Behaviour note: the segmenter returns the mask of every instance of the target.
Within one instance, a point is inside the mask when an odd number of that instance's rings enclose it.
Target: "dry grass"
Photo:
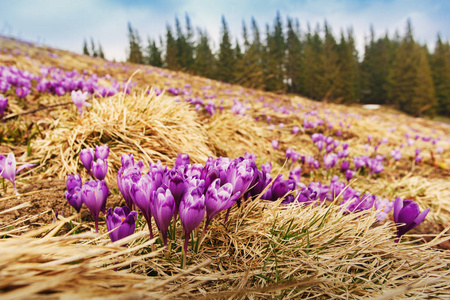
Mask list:
[[[450,253],[430,249],[449,237],[438,237],[428,243],[393,243],[392,222],[375,226],[375,213],[344,215],[338,206],[323,207],[294,205],[287,208],[278,203],[267,203],[254,201],[241,208],[232,210],[230,223],[225,227],[220,218],[213,222],[198,252],[190,250],[188,271],[180,270],[181,232],[173,242],[170,260],[165,259],[161,247],[152,253],[149,246],[155,241],[150,241],[143,225],[134,235],[119,243],[129,242],[128,248],[121,248],[110,244],[105,235],[81,234],[55,237],[62,224],[70,221],[63,218],[58,222],[16,238],[1,240],[0,263],[2,282],[2,299],[59,297],[68,298],[77,297],[128,298],[151,297],[159,298],[190,297],[213,299],[230,297],[260,299],[282,297],[286,299],[311,298],[318,296],[328,299],[361,299],[382,296],[404,295],[420,298],[436,297],[443,298],[450,297]],[[32,240],[33,235],[42,237]],[[113,268],[122,268],[114,273]]]
[[[46,132],[46,136],[42,139],[37,139],[34,144],[35,151],[33,158],[39,160],[40,164],[47,166],[43,176],[58,176],[63,179],[67,174],[79,172],[81,168],[79,157],[80,149],[94,147],[99,144],[106,143],[110,146],[110,163],[108,177],[109,181],[115,181],[115,174],[120,165],[120,155],[126,153],[132,153],[137,160],[141,159],[146,162],[159,160],[165,163],[172,163],[173,158],[181,152],[190,154],[192,162],[204,162],[212,153],[207,144],[207,133],[199,124],[197,115],[185,102],[174,102],[172,98],[161,95],[156,97],[153,92],[151,94],[141,93],[126,96],[119,94],[113,97],[93,100],[93,108],[81,118],[73,111],[67,112],[55,121],[53,130]]]

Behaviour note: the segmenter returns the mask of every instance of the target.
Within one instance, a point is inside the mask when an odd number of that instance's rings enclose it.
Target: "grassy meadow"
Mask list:
[[[11,67],[41,76],[43,67],[58,80],[74,78],[73,71],[86,77],[95,75],[96,85],[108,88],[120,85],[120,90],[109,96],[93,93],[87,100],[91,105],[80,115],[68,92],[38,91],[34,78],[28,95],[19,98],[13,88],[3,93],[9,100],[0,129],[0,154],[14,153],[18,166],[27,163],[36,164],[16,174],[17,196],[9,180],[3,180],[0,199],[0,298],[6,299],[108,298],[115,299],[157,298],[236,299],[371,299],[430,298],[445,299],[450,297],[450,126],[447,122],[413,117],[386,107],[372,110],[356,104],[350,106],[314,101],[296,95],[276,94],[224,83],[185,73],[136,64],[114,62],[0,37],[0,66]],[[315,181],[327,186],[338,179],[347,187],[327,201],[306,205],[295,201],[286,205],[283,198],[268,200],[260,195],[232,207],[225,223],[225,212],[221,212],[211,223],[204,236],[200,234],[204,223],[192,233],[186,257],[182,258],[183,234],[180,220],[169,228],[169,250],[165,251],[154,223],[155,239],[150,239],[146,220],[138,214],[135,233],[114,243],[110,241],[104,215],[100,213],[99,234],[94,233],[94,220],[85,206],[78,214],[69,204],[64,196],[67,175],[79,173],[85,181],[89,176],[80,159],[80,150],[102,144],[109,145],[108,172],[105,178],[110,193],[105,208],[126,205],[117,185],[116,175],[121,165],[121,155],[131,153],[136,161],[143,160],[147,172],[149,163],[161,163],[171,169],[179,153],[189,154],[191,164],[205,164],[209,157],[238,158],[254,154],[257,167],[270,162],[272,179],[280,174],[287,179],[292,170],[301,168],[299,181],[292,195]],[[415,201],[421,210],[430,209],[426,219],[396,242],[396,225],[391,211],[383,221],[378,220],[380,210],[368,209],[349,213],[341,202],[347,188],[393,201],[398,197]],[[323,154],[311,137],[319,133],[336,141],[336,151],[348,143],[348,157],[340,157],[336,166],[325,166]],[[353,158],[363,156],[382,161],[383,171],[353,167]],[[348,160],[355,174],[348,181],[341,167],[342,160]],[[298,152],[303,158],[287,159],[286,150]],[[318,167],[305,161],[305,156],[317,161]],[[402,155],[400,159],[393,159],[393,149]]]

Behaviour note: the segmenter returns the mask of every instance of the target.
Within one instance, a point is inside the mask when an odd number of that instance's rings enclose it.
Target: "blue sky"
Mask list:
[[[2,1],[0,12],[0,34],[18,37],[23,39],[81,53],[83,39],[93,37],[95,41],[101,41],[107,59],[125,60],[125,50],[127,46],[127,22],[130,21],[139,32],[145,42],[148,36],[155,38],[165,34],[166,24],[174,25],[174,19],[177,15],[184,25],[184,14],[188,13],[194,26],[207,30],[216,48],[219,40],[221,15],[224,15],[229,25],[233,38],[241,37],[242,19],[249,23],[252,16],[257,20],[260,30],[264,35],[266,22],[271,26],[278,10],[285,21],[287,15],[300,21],[301,29],[305,30],[308,21],[313,29],[319,21],[321,25],[326,18],[336,36],[342,30],[352,25],[360,53],[363,49],[364,39],[368,36],[370,24],[374,26],[377,35],[384,35],[387,29],[392,34],[397,29],[402,35],[408,17],[412,20],[415,36],[421,43],[427,43],[433,50],[438,31],[444,40],[450,40],[450,0],[299,0],[278,1],[274,0],[232,0],[228,1],[210,0],[168,0],[164,1],[124,0],[16,0]]]

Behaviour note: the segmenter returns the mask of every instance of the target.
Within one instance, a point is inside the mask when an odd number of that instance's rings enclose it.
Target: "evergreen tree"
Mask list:
[[[131,23],[128,23],[128,27],[129,49],[127,62],[136,63],[140,64],[144,63],[143,55],[142,50],[142,44],[141,39],[137,31],[137,30],[132,28]]]
[[[186,12],[185,18],[186,26],[185,45],[183,51],[184,49],[184,59],[187,71],[188,70],[193,70],[194,66],[194,52],[195,46],[194,35],[194,31],[188,14]]]
[[[424,114],[433,115],[435,106],[434,87],[426,53],[426,51],[417,44],[413,38],[411,22],[408,19],[407,28],[407,32],[395,54],[395,59],[389,77],[390,84],[389,95],[391,102],[404,112],[418,116]]]
[[[288,91],[293,93],[297,93],[301,90],[303,86],[302,65],[302,46],[297,32],[293,29],[292,19],[288,18],[287,21],[287,28],[286,51],[286,76],[288,84]]]
[[[244,56],[241,50],[238,39],[236,39],[235,46],[234,50],[233,50],[235,66],[232,82],[233,83],[239,83],[241,74],[243,73],[243,68],[245,67],[244,62]]]
[[[244,66],[237,67],[240,71],[237,77],[238,83],[246,87],[265,89],[265,80],[263,66],[263,45],[262,45],[258,26],[256,20],[252,17],[251,25],[252,31],[252,41],[250,42],[245,24],[243,24],[244,53],[240,64]]]
[[[343,32],[341,34],[340,42],[338,46],[339,68],[339,74],[336,79],[335,96],[336,97],[343,100],[339,102],[349,103],[353,103],[357,101],[357,97],[359,88],[358,80],[359,70],[357,53],[353,37],[351,28],[348,32],[347,40]]]
[[[103,59],[105,58],[103,50],[101,45],[99,41],[98,43],[98,57],[102,58]]]
[[[395,51],[393,42],[389,38],[388,34],[386,33],[385,37],[375,40],[375,36],[373,27],[371,27],[371,38],[369,44],[366,44],[365,49],[364,58],[361,64],[361,79],[362,77],[361,86],[361,99],[363,103],[382,104],[386,104],[388,100],[388,77],[393,60]]]
[[[323,58],[322,56],[324,70],[323,77],[323,87],[322,85],[325,100],[332,100],[336,98],[336,85],[339,74],[339,67],[338,62],[339,58],[337,49],[338,47],[335,39],[332,33],[331,29],[325,20],[324,28],[325,32],[323,50]]]
[[[189,17],[186,13],[186,33],[184,33],[180,22],[178,18],[175,18],[175,23],[177,38],[176,36],[177,58],[178,63],[180,69],[184,71],[188,71],[193,69],[194,57],[193,32]]]
[[[162,67],[163,66],[162,55],[161,51],[157,46],[155,41],[148,38],[147,55],[147,64],[158,67]]]
[[[432,72],[436,95],[437,101],[437,111],[439,114],[449,116],[450,114],[450,47],[449,43],[443,43],[441,39],[440,35],[438,35],[434,53],[431,57],[431,62]]]
[[[83,54],[86,55],[90,56],[90,55],[87,42],[86,39],[84,39],[83,44]]]
[[[165,66],[169,69],[174,70],[178,70],[179,66],[177,54],[177,46],[176,41],[172,33],[172,31],[169,25],[167,25],[166,38],[166,42],[165,57],[164,62],[165,60]]]
[[[217,79],[226,82],[232,82],[234,75],[235,66],[234,55],[231,43],[231,40],[229,32],[227,23],[224,16],[222,16],[222,36],[219,49],[216,76]]]
[[[266,89],[270,91],[276,91],[281,92],[285,90],[284,76],[285,72],[284,70],[285,48],[285,41],[283,33],[283,30],[280,13],[278,11],[274,23],[274,29],[272,33],[268,27],[267,29],[267,69],[266,73],[268,76],[266,79]]]
[[[323,55],[323,42],[319,34],[319,26],[316,29],[313,35],[308,25],[308,30],[305,44],[304,55],[304,72],[305,80],[304,89],[302,93],[308,97],[318,100],[323,98],[324,94],[323,83],[324,78]]]
[[[98,54],[95,47],[94,39],[91,36],[91,52],[93,57],[97,57],[98,55]]]
[[[206,77],[211,78],[214,76],[214,64],[215,66],[214,56],[210,47],[209,38],[207,32],[200,29],[198,29],[199,41],[197,44],[195,53],[196,53],[194,62],[194,66],[195,74]]]

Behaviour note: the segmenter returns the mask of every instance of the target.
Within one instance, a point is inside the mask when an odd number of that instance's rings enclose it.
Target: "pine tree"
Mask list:
[[[450,114],[450,47],[449,43],[443,43],[439,34],[438,37],[435,48],[434,53],[431,57],[431,62],[432,72],[436,95],[437,101],[437,110],[438,114],[449,116]]]
[[[287,21],[287,28],[286,51],[286,76],[288,84],[288,91],[293,93],[297,93],[301,90],[303,85],[302,66],[302,46],[299,37],[297,33],[293,28],[292,19],[288,18]]]
[[[251,25],[252,35],[252,42],[248,36],[247,29],[244,22],[243,25],[244,53],[243,53],[241,62],[237,62],[238,66],[236,67],[239,71],[236,71],[237,77],[237,82],[241,85],[246,87],[264,89],[265,87],[265,80],[263,68],[263,60],[262,56],[263,50],[263,46],[261,42],[259,30],[256,20],[252,17]]]
[[[194,66],[195,74],[206,77],[212,78],[214,74],[214,67],[215,65],[214,56],[210,47],[209,38],[207,32],[200,29],[198,29],[199,41],[197,44],[195,53],[196,53],[194,62]]]
[[[83,54],[86,55],[90,56],[90,55],[87,42],[85,38],[84,40],[83,45]]]
[[[356,102],[359,88],[358,80],[359,70],[357,53],[351,28],[349,29],[347,39],[342,31],[341,34],[340,42],[338,46],[339,68],[339,73],[336,79],[335,96],[343,100],[339,102],[352,103]]]
[[[148,38],[147,55],[147,64],[158,67],[162,67],[163,66],[162,55],[161,51],[157,46],[155,41]]]
[[[165,60],[165,66],[169,69],[174,70],[178,70],[179,66],[177,54],[177,45],[171,29],[169,25],[167,25],[166,38],[166,42],[165,57],[164,62]]]
[[[268,27],[267,30],[267,37],[266,41],[267,47],[267,68],[266,73],[268,77],[266,79],[266,89],[270,91],[274,91],[283,92],[285,89],[284,76],[285,72],[284,70],[285,48],[285,39],[284,39],[282,23],[280,14],[278,11],[274,23],[274,29],[272,33]]]
[[[97,57],[98,55],[98,54],[95,47],[94,39],[91,36],[91,52],[93,57]]]
[[[186,28],[185,42],[184,49],[184,59],[186,67],[186,69],[190,71],[193,70],[194,66],[194,51],[195,47],[194,36],[194,31],[192,26],[191,23],[189,15],[186,12],[185,16]]]
[[[332,100],[336,98],[336,92],[335,94],[336,85],[339,74],[339,68],[338,61],[339,59],[337,49],[337,44],[335,39],[329,26],[325,20],[324,28],[325,32],[323,51],[323,56],[322,56],[324,72],[323,75],[323,87],[322,85],[325,100]]]
[[[235,43],[235,47],[233,51],[234,57],[235,66],[234,71],[233,78],[231,82],[234,83],[239,83],[240,79],[240,74],[244,73],[243,72],[243,68],[245,67],[244,62],[244,56],[241,50],[238,39],[236,39]]]
[[[231,40],[229,32],[227,23],[224,16],[222,16],[222,36],[218,56],[217,68],[215,77],[219,80],[226,82],[232,82],[234,75],[235,66],[234,55],[231,43]]]
[[[98,57],[102,58],[103,59],[105,58],[103,50],[101,45],[99,41],[98,43]]]
[[[319,34],[319,29],[318,25],[313,35],[308,25],[307,39],[306,39],[304,53],[304,72],[305,80],[304,89],[302,93],[308,97],[318,100],[323,98],[325,94],[324,93],[323,82],[324,78],[323,55],[323,42]]]
[[[411,22],[408,19],[407,28],[407,32],[395,54],[395,59],[389,77],[390,88],[389,95],[391,102],[404,112],[418,116],[424,114],[433,115],[435,106],[434,87],[426,53],[426,51],[417,44],[413,38]]]
[[[363,103],[382,104],[386,104],[388,101],[388,77],[394,57],[395,50],[393,42],[389,38],[387,32],[384,38],[377,39],[376,41],[373,27],[371,27],[371,38],[369,44],[366,44],[365,49],[364,58],[361,64],[361,99]]]
[[[132,63],[136,63],[140,64],[144,63],[143,55],[142,50],[142,44],[141,39],[137,31],[137,30],[132,28],[131,23],[128,23],[128,28],[129,48],[128,59],[126,60]]]

